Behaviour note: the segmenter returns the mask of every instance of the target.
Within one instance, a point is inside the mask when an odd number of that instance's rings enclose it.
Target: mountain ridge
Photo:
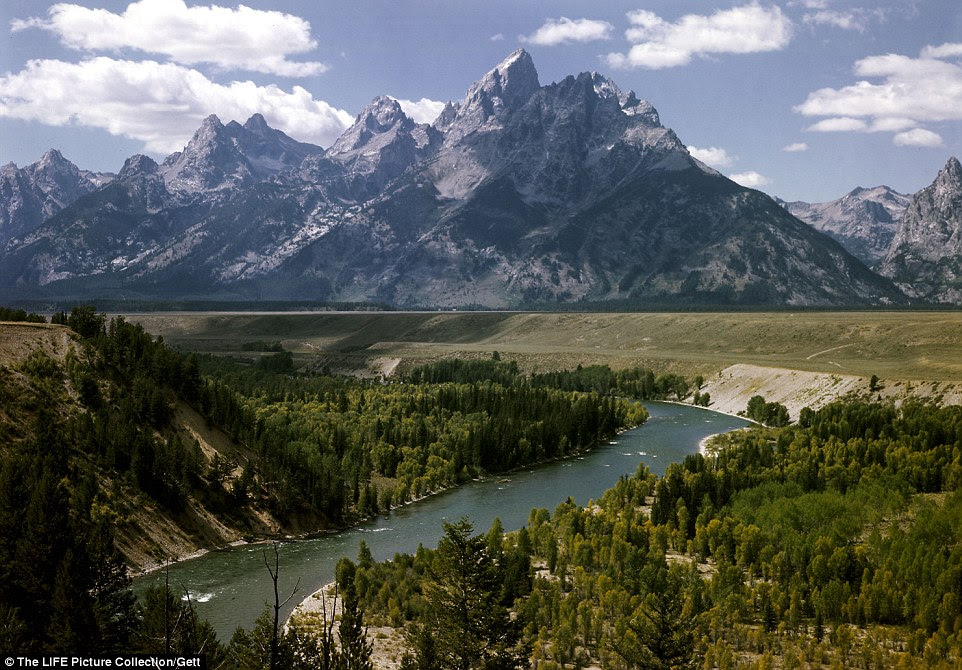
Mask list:
[[[415,124],[393,99],[378,95],[327,151],[289,139],[256,115],[243,125],[208,116],[186,147],[160,164],[131,158],[112,185],[81,197],[42,225],[44,231],[4,247],[0,286],[40,287],[55,294],[67,286],[104,294],[381,301],[397,305],[516,307],[523,304],[616,300],[651,302],[793,305],[903,304],[906,299],[889,281],[873,274],[836,244],[795,219],[764,194],[738,185],[696,160],[650,104],[598,73],[585,72],[542,86],[529,53],[518,49],[468,88],[463,101],[448,104],[433,124]]]
[[[891,246],[882,263],[881,272],[892,279],[908,294],[928,301],[957,304],[962,302],[962,164],[952,155],[931,184],[914,195],[903,216]]]
[[[798,218],[834,239],[869,267],[877,266],[887,253],[897,230],[899,222],[912,197],[898,192],[884,185],[871,188],[857,187],[835,200],[817,203],[799,201],[787,202],[777,198],[777,202]]]

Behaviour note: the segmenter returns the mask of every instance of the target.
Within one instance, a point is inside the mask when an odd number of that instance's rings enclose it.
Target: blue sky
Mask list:
[[[461,99],[469,85],[520,45],[531,53],[543,84],[586,70],[598,71],[650,101],[695,155],[737,180],[783,198],[816,201],[834,199],[856,186],[886,185],[910,193],[930,183],[949,156],[962,154],[962,4],[957,0],[802,0],[709,2],[668,0],[596,2],[471,0],[247,1],[242,5],[222,0],[207,5],[175,0],[40,2],[33,0],[6,0],[0,7],[6,45],[0,53],[0,163],[29,164],[53,147],[82,168],[116,172],[134,152],[159,158],[182,146],[208,113],[243,122],[255,111],[295,138],[328,146],[366,103],[379,94],[393,95],[418,120],[430,119],[444,101]]]

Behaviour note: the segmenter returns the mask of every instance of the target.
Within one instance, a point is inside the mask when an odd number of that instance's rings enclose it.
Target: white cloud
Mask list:
[[[743,186],[750,188],[758,188],[770,184],[771,180],[755,171],[749,171],[747,172],[728,175],[730,179]]]
[[[797,142],[788,145],[782,148],[782,151],[791,153],[802,152],[807,151],[809,147],[806,142]]]
[[[550,18],[539,29],[529,36],[522,39],[536,45],[547,46],[554,46],[571,42],[585,42],[609,39],[611,31],[615,28],[606,21],[582,18],[574,20],[564,17],[556,20]]]
[[[492,35],[489,39],[490,41],[495,42],[504,41],[505,37],[503,33],[498,33],[494,35]]]
[[[958,57],[962,56],[962,43],[946,43],[938,46],[926,46],[921,52],[921,57],[926,58],[945,59]]]
[[[829,118],[818,122],[807,128],[807,130],[817,132],[840,132],[863,131],[868,130],[868,125],[864,120],[850,117],[838,117],[834,118]]]
[[[710,166],[718,168],[729,167],[734,163],[734,157],[730,156],[723,148],[712,147],[704,148],[700,148],[693,146],[688,146],[687,148],[690,154],[698,160]]]
[[[444,108],[446,103],[423,98],[417,101],[395,98],[391,97],[398,102],[405,114],[417,123],[430,123],[434,121]]]
[[[654,69],[686,65],[695,56],[725,53],[740,54],[781,50],[790,42],[793,30],[792,23],[779,7],[765,8],[754,3],[726,10],[720,10],[709,16],[689,14],[682,17],[675,23],[667,22],[652,12],[644,10],[629,12],[628,17],[632,27],[626,31],[626,38],[634,44],[627,53],[610,53],[607,57],[608,65],[618,68],[640,67]]]
[[[274,85],[260,86],[250,81],[234,81],[227,85],[216,84],[197,71],[174,64],[149,61],[136,62],[99,57],[73,64],[55,60],[31,60],[21,72],[0,75],[0,116],[34,121],[53,126],[76,125],[103,129],[112,134],[143,141],[146,152],[164,154],[181,149],[205,117],[214,112],[223,120],[245,120],[255,112],[262,113],[268,122],[299,140],[328,146],[354,121],[350,114],[313,97],[306,89],[295,85],[289,93]]]
[[[941,136],[934,132],[921,128],[917,128],[909,131],[899,133],[894,136],[893,141],[896,145],[903,146],[936,147],[942,146],[943,142]]]
[[[805,23],[820,25],[827,25],[847,30],[854,30],[862,32],[866,29],[867,25],[866,15],[864,11],[858,10],[843,12],[832,10],[824,10],[804,15],[803,19]]]
[[[910,119],[895,117],[885,117],[874,120],[868,132],[897,132],[909,129],[917,126],[916,122]]]
[[[207,63],[225,70],[245,70],[294,77],[317,75],[328,68],[320,62],[297,62],[288,60],[288,56],[313,51],[318,45],[311,35],[310,24],[302,18],[280,12],[258,10],[242,5],[232,8],[213,5],[188,7],[183,0],[140,0],[131,4],[119,15],[104,9],[93,9],[74,4],[62,3],[51,6],[46,19],[15,20],[11,25],[14,31],[40,27],[57,35],[65,46],[83,51],[115,51],[133,49],[165,56],[178,63],[188,65]]]
[[[827,118],[812,125],[808,130],[823,131],[891,132],[898,133],[893,139],[899,145],[922,146],[938,146],[942,139],[935,133],[922,127],[924,123],[962,121],[962,65],[942,59],[962,54],[962,44],[944,44],[938,47],[926,46],[918,58],[896,54],[888,54],[861,59],[854,64],[855,83],[841,88],[824,88],[812,92],[793,110],[806,116]]]

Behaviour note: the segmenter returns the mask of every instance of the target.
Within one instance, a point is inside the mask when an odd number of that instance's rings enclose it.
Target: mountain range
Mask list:
[[[912,196],[899,193],[885,185],[872,188],[857,187],[839,199],[821,203],[810,203],[799,201],[787,202],[775,199],[793,215],[834,239],[869,267],[876,267],[885,256],[894,238],[903,213],[909,204]]]
[[[392,98],[379,96],[358,114],[353,125],[327,150],[292,139],[256,115],[243,124],[207,117],[185,148],[159,164],[147,156],[132,156],[116,176],[82,172],[53,151],[29,167],[4,166],[0,178],[0,294],[37,297],[121,297],[381,301],[404,307],[504,307],[620,301],[639,306],[676,304],[825,305],[904,305],[910,299],[887,278],[873,272],[836,241],[795,216],[807,213],[798,202],[783,206],[762,193],[741,186],[694,159],[651,104],[599,74],[586,72],[543,86],[529,54],[519,49],[469,87],[463,100],[448,104],[432,124],[415,123]],[[905,195],[874,189],[848,196],[854,204],[837,206],[839,213],[865,209],[894,220]],[[864,262],[880,257],[886,231],[843,233],[826,224],[820,227],[838,238],[864,240]],[[904,286],[907,280],[894,270],[888,273]]]

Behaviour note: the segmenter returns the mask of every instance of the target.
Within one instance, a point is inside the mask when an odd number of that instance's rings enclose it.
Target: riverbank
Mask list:
[[[744,364],[737,364],[728,367],[712,376],[707,377],[701,392],[710,394],[711,402],[709,409],[729,413],[744,411],[750,398],[759,394],[768,402],[777,402],[786,406],[792,420],[797,420],[801,408],[808,407],[816,410],[832,402],[847,397],[855,397],[893,402],[899,404],[909,399],[931,400],[950,405],[962,405],[962,383],[939,381],[878,379],[874,387],[870,378],[845,373],[841,370],[837,373],[826,373]]]
[[[326,584],[303,600],[292,612],[285,622],[283,629],[287,630],[293,623],[301,630],[305,630],[319,636],[326,621],[329,627],[331,621],[339,619],[342,609],[342,602],[335,590],[336,583],[332,581]],[[379,670],[398,670],[407,647],[403,634],[403,630],[387,626],[373,626],[367,625],[365,631],[367,639],[371,646],[373,667]],[[336,638],[339,633],[336,623],[332,629]]]
[[[289,593],[299,581],[296,601],[309,596],[335,578],[337,562],[343,557],[355,558],[362,540],[368,546],[375,560],[391,559],[396,553],[414,554],[420,545],[433,548],[443,535],[442,520],[470,519],[477,533],[484,533],[498,517],[506,530],[526,526],[531,509],[553,509],[569,497],[582,505],[601,496],[623,476],[632,475],[643,462],[658,476],[671,462],[679,462],[696,450],[699,440],[706,435],[744,426],[745,421],[687,405],[647,403],[652,421],[604,442],[583,455],[502,476],[468,482],[452,490],[400,508],[341,532],[324,534],[310,539],[280,545],[281,591]],[[188,588],[197,607],[198,616],[209,621],[219,636],[228,639],[238,626],[249,628],[263,611],[265,600],[272,598],[272,585],[263,564],[262,547],[242,546],[232,550],[215,552],[170,567],[169,582]],[[166,579],[163,571],[134,580],[137,593]],[[292,601],[281,613],[284,618],[298,603]]]
[[[472,480],[456,483],[431,490],[400,503],[392,504],[386,511],[373,516],[357,517],[346,523],[334,526],[326,525],[290,533],[273,532],[263,533],[248,533],[245,538],[240,538],[237,531],[217,523],[220,541],[204,547],[191,546],[185,533],[175,533],[168,522],[163,525],[171,537],[177,540],[168,542],[165,548],[169,553],[163,560],[152,558],[145,553],[134,555],[140,558],[129,571],[133,578],[144,577],[173,565],[200,558],[212,552],[249,545],[254,546],[275,542],[293,542],[309,540],[354,529],[380,516],[452,491],[472,482],[480,482],[494,478],[501,478],[554,463],[583,457],[608,441],[643,424],[620,427],[613,435],[607,436],[586,448],[560,456],[531,462],[506,471],[485,474]],[[121,532],[119,539],[125,550],[125,555],[131,555],[133,545]],[[163,519],[156,519],[152,523],[142,522],[141,527],[158,526]],[[206,514],[211,518],[210,525],[215,525],[212,515]],[[279,529],[279,524],[274,520],[275,527]]]

